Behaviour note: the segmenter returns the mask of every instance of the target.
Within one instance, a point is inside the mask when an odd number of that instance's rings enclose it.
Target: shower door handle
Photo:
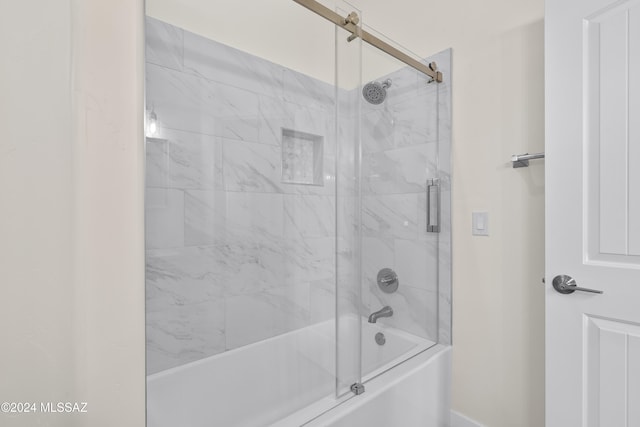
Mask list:
[[[441,229],[440,224],[440,201],[441,197],[440,192],[440,180],[436,178],[427,180],[426,201],[426,232],[439,233]]]

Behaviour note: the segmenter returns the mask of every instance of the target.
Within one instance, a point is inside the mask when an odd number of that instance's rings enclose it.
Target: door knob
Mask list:
[[[603,293],[603,291],[592,289],[578,287],[576,281],[571,276],[565,275],[559,275],[553,278],[552,284],[555,290],[560,293],[565,294],[570,294],[576,291],[580,291],[585,292],[601,294]]]

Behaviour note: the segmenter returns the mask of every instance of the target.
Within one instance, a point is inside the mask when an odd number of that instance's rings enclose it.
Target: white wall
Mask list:
[[[511,154],[544,151],[543,94],[543,0],[460,0],[453,2],[422,2],[415,0],[398,0],[391,5],[384,0],[351,0],[355,6],[362,9],[364,22],[424,57],[449,47],[453,48],[453,245],[454,282],[453,337],[454,342],[453,387],[453,409],[488,426],[538,426],[544,424],[544,331],[543,266],[544,162],[534,161],[529,169],[512,170],[509,160]],[[307,11],[290,0],[270,0],[253,4],[243,12],[240,5],[232,2],[216,3],[215,10],[208,9],[206,1],[147,0],[148,10],[151,15],[330,82],[329,63],[332,59],[333,31],[319,18],[309,19]],[[490,213],[490,237],[471,237],[471,213],[475,209]],[[364,68],[373,60],[364,57]],[[228,17],[243,17],[237,21]]]
[[[74,345],[76,353],[75,367],[79,375],[76,383],[78,395],[85,396],[92,406],[86,426],[143,425],[145,413],[144,278],[144,161],[143,128],[144,61],[143,2],[127,0],[73,0],[72,7],[74,20],[72,28],[73,58],[73,114],[74,200],[75,288],[76,304],[74,311],[77,328]]]
[[[75,395],[74,351],[72,344],[74,335],[73,308],[73,222],[72,160],[70,154],[71,123],[70,84],[70,2],[25,1],[17,3],[3,0],[0,4],[0,49],[3,53],[0,68],[0,195],[0,328],[0,378],[1,402],[66,400]],[[45,417],[39,415],[14,417],[0,413],[0,425],[34,425]]]
[[[144,322],[143,183],[142,104],[143,100],[142,1],[68,0],[55,1],[29,0],[18,2],[2,0],[0,4],[0,48],[3,54],[0,66],[0,198],[0,282],[3,286],[0,301],[0,339],[4,345],[0,355],[0,396],[2,401],[55,402],[88,402],[87,414],[0,414],[1,426],[103,426],[144,424]]]

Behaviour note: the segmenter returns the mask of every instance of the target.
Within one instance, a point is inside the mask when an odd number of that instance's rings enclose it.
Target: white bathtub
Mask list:
[[[341,404],[303,426],[307,427],[449,427],[451,414],[451,346],[436,345],[366,383],[366,392]]]
[[[276,427],[321,426],[368,427],[396,425],[410,426],[447,426],[449,410],[450,354],[449,348],[380,324],[369,324],[364,320],[362,332],[362,367],[366,391],[357,397],[349,393],[337,398],[335,393],[336,381],[335,321],[328,321],[151,375],[147,379],[147,427],[229,427],[233,426],[260,427],[270,425]],[[359,318],[340,319],[340,342],[356,342]],[[386,343],[381,346],[375,343],[374,335],[381,331],[386,335]],[[400,364],[408,355],[412,359]]]

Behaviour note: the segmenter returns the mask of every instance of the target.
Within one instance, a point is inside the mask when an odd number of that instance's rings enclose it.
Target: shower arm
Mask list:
[[[442,82],[443,78],[442,73],[438,71],[435,61],[427,65],[420,62],[377,37],[357,26],[359,20],[355,12],[351,13],[345,18],[315,0],[293,0],[297,3],[339,26],[352,34],[348,40],[350,41],[358,37],[369,44],[377,48],[415,69],[430,77],[431,81]]]

